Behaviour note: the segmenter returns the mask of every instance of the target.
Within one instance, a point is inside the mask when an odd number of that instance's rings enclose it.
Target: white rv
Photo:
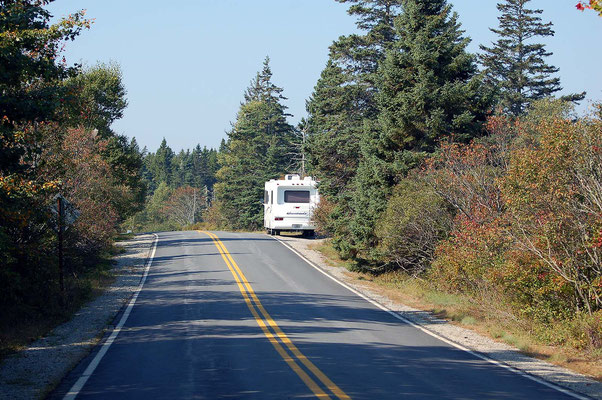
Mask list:
[[[317,182],[310,177],[306,177],[302,180],[299,175],[285,175],[285,179],[281,180],[277,180],[273,179],[265,183],[264,202],[264,226],[270,235],[278,234],[282,231],[298,231],[303,232],[304,236],[313,236],[315,227],[312,221],[312,214],[319,201],[319,195],[316,186]]]

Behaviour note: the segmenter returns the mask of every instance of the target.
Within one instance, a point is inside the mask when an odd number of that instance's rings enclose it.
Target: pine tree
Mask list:
[[[544,23],[540,17],[542,10],[532,10],[525,7],[530,0],[507,0],[496,5],[500,12],[498,29],[489,29],[500,37],[491,47],[479,46],[483,52],[480,58],[489,82],[500,91],[500,106],[506,111],[516,116],[523,115],[532,101],[551,96],[562,89],[559,78],[553,76],[560,70],[556,67],[546,64],[545,59],[553,54],[545,50],[545,45],[540,43],[533,43],[533,38],[554,36],[551,22]],[[583,99],[586,93],[569,96],[565,99],[574,101]]]
[[[262,210],[261,201],[264,181],[276,178],[289,170],[291,157],[291,143],[294,139],[294,129],[286,120],[286,107],[280,102],[286,99],[282,94],[283,89],[271,83],[272,74],[269,64],[269,58],[265,59],[263,67],[244,94],[245,101],[241,106],[235,123],[224,146],[220,146],[219,161],[221,167],[216,174],[218,181],[215,185],[215,197],[219,205],[219,210],[224,220],[228,221],[229,228],[242,229],[259,229],[262,225]]]
[[[465,51],[470,39],[462,36],[457,14],[453,12],[445,0],[405,0],[403,7],[403,12],[395,21],[397,40],[386,52],[386,56],[378,71],[376,102],[379,110],[378,119],[375,124],[367,124],[361,142],[362,156],[355,181],[355,190],[353,203],[354,217],[351,224],[352,240],[360,257],[369,257],[370,250],[377,244],[374,229],[376,222],[385,209],[387,200],[395,183],[411,169],[416,166],[425,153],[433,152],[441,139],[446,138],[465,141],[477,135],[491,103],[491,99],[478,76],[475,57]]]

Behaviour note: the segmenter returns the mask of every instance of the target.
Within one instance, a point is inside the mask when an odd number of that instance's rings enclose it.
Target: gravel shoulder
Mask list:
[[[505,343],[501,343],[481,335],[469,329],[454,325],[436,317],[430,313],[413,308],[392,300],[368,288],[352,277],[350,273],[345,268],[330,266],[323,255],[308,247],[324,239],[317,239],[311,240],[295,237],[279,236],[279,241],[295,250],[320,269],[381,305],[433,333],[479,354],[512,368],[594,399],[602,399],[602,383],[585,376],[555,365],[522,354],[515,348]]]
[[[0,365],[0,399],[4,400],[37,399],[42,398],[49,393],[74,366],[89,353],[111,327],[112,321],[137,287],[143,274],[145,262],[150,253],[154,234],[138,235],[130,240],[116,243],[126,251],[114,258],[115,282],[102,294],[79,310],[71,320],[57,327],[47,336],[34,342],[26,349],[6,358]]]

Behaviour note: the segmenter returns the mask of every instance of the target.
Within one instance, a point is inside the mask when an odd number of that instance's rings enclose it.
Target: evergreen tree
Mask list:
[[[365,97],[365,91],[357,85],[346,85],[347,78],[342,69],[331,60],[329,60],[318,81],[311,98],[306,105],[309,116],[307,123],[308,137],[307,149],[313,173],[319,177],[321,194],[329,196],[336,196],[344,191],[355,174],[359,159],[359,140],[362,130],[364,115],[359,104]]]
[[[143,177],[143,155],[134,137],[130,140],[124,135],[113,134],[107,141],[107,144],[101,154],[111,167],[114,177],[119,184],[128,187],[131,193],[133,201],[125,204],[125,209],[122,205],[118,210],[121,218],[125,218],[142,209],[144,205],[144,201],[147,189],[146,183]]]
[[[453,12],[445,0],[405,0],[403,6],[403,12],[395,21],[397,40],[386,52],[386,56],[379,69],[376,100],[379,112],[378,120],[373,124],[367,124],[361,142],[362,157],[356,178],[353,205],[354,217],[351,225],[352,241],[360,257],[367,257],[376,244],[374,230],[376,222],[385,209],[387,200],[395,183],[419,162],[425,153],[434,151],[438,142],[444,138],[466,141],[478,134],[492,101],[477,73],[475,57],[465,51],[470,39],[463,37],[457,14]]]
[[[199,144],[193,151],[192,156],[194,175],[194,186],[200,188],[206,187],[209,192],[212,192],[215,181],[215,175],[218,169],[217,158],[217,154],[216,150],[205,147],[201,148]]]
[[[251,83],[244,96],[245,101],[238,112],[236,123],[228,134],[228,141],[218,155],[221,167],[217,173],[218,181],[215,186],[215,195],[221,215],[228,223],[230,228],[241,229],[259,229],[262,225],[262,210],[261,201],[264,182],[287,172],[290,167],[291,142],[294,138],[294,129],[286,120],[286,107],[280,102],[285,99],[282,95],[282,90],[271,82],[272,73],[269,66],[269,58],[266,58],[262,69]]]
[[[172,163],[174,156],[174,152],[167,144],[167,143],[164,137],[157,151],[153,156],[149,158],[149,163],[148,167],[153,177],[153,179],[157,187],[159,183],[164,182],[169,185],[171,184],[173,173],[173,168]]]
[[[343,68],[347,74],[354,77],[358,83],[367,83],[371,88],[379,64],[384,58],[385,51],[396,39],[396,33],[394,27],[394,18],[400,14],[403,0],[335,0],[341,3],[351,3],[348,14],[357,18],[356,26],[366,34],[354,34],[341,37],[330,46],[331,58]]]
[[[497,7],[501,14],[498,18],[499,22],[499,29],[489,29],[498,35],[499,39],[491,47],[479,46],[484,53],[480,56],[480,60],[485,69],[488,81],[500,91],[500,107],[516,116],[522,115],[533,101],[550,96],[562,89],[559,78],[553,76],[559,71],[556,67],[546,64],[545,59],[553,54],[545,50],[545,45],[540,43],[533,43],[533,38],[554,36],[551,22],[544,23],[539,16],[544,11],[527,9],[526,5],[531,0],[506,0],[502,3],[498,3]],[[569,96],[565,99],[574,101],[584,99],[585,93]]]
[[[307,104],[309,116],[307,123],[307,150],[311,173],[321,180],[320,189],[326,200],[335,205],[328,217],[328,227],[324,227],[334,236],[334,245],[344,252],[345,241],[340,239],[349,236],[348,230],[351,208],[349,203],[354,189],[351,183],[355,175],[361,155],[359,143],[365,121],[373,121],[377,118],[378,110],[375,100],[377,70],[379,64],[385,59],[385,51],[398,38],[394,26],[394,19],[400,14],[402,0],[336,0],[342,3],[351,4],[347,14],[357,18],[357,26],[363,33],[342,36],[330,46],[329,60]]]

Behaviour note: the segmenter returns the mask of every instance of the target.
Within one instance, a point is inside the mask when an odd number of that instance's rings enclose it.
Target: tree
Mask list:
[[[163,211],[165,204],[169,199],[173,192],[173,191],[163,180],[148,200],[147,204],[144,211],[146,219],[150,224],[158,226],[166,222],[166,217]]]
[[[336,0],[341,3],[351,3],[348,14],[357,17],[356,25],[362,31],[367,32],[363,35],[355,34],[341,37],[330,46],[331,59],[344,69],[346,74],[353,77],[357,84],[366,84],[370,87],[374,87],[373,82],[380,62],[384,59],[385,51],[391,43],[396,40],[396,32],[394,28],[394,20],[401,12],[403,0]]]
[[[122,81],[122,73],[119,65],[113,63],[109,64],[99,64],[93,67],[85,69],[80,73],[64,81],[66,96],[63,102],[65,113],[64,117],[70,126],[82,126],[88,129],[97,129],[101,137],[106,138],[114,136],[110,125],[116,120],[122,118],[123,112],[127,106],[126,91]]]
[[[99,137],[106,140],[106,144],[103,148],[103,157],[110,165],[114,176],[120,183],[127,186],[135,195],[132,201],[119,211],[120,217],[126,217],[139,210],[143,205],[146,187],[143,183],[140,172],[142,164],[142,156],[135,140],[130,141],[126,136],[117,134],[111,129],[112,123],[123,116],[123,112],[127,106],[126,91],[122,81],[122,74],[120,68],[117,64],[101,64],[85,69],[76,75],[69,78],[62,82],[65,93],[59,112],[62,124],[75,127],[82,127],[89,130],[96,130]]]
[[[228,135],[228,141],[219,154],[219,163],[221,167],[217,173],[218,181],[215,186],[215,196],[220,208],[220,212],[231,228],[242,229],[259,229],[262,225],[262,211],[261,200],[265,181],[279,176],[294,167],[290,162],[291,143],[294,139],[294,129],[286,120],[286,107],[280,102],[286,98],[282,96],[282,90],[271,82],[272,73],[269,64],[269,58],[266,57],[262,71],[259,71],[244,95],[245,102],[241,105],[236,121]]]
[[[190,186],[183,186],[174,190],[164,207],[164,211],[168,218],[172,220],[181,226],[187,226],[195,223],[197,215],[201,212],[205,204],[205,200],[203,197],[204,190],[197,189]]]
[[[584,310],[591,313],[602,308],[602,186],[600,180],[602,173],[602,120],[597,116],[577,121],[558,119],[551,121],[543,121],[537,128],[539,132],[537,146],[513,151],[507,175],[501,185],[513,227],[513,235],[519,248],[532,254],[554,279],[558,294],[568,291],[575,311]]]
[[[309,117],[307,122],[308,140],[307,148],[312,171],[320,180],[320,191],[322,195],[331,196],[337,196],[347,189],[356,171],[359,160],[359,138],[362,131],[364,117],[360,104],[365,97],[365,90],[358,85],[347,85],[348,78],[340,67],[330,59],[322,72],[321,76],[307,105]]]
[[[10,316],[9,309],[27,303],[29,311],[41,304],[51,306],[51,296],[55,287],[52,280],[53,260],[47,257],[52,253],[46,202],[48,198],[57,188],[60,182],[38,174],[45,135],[58,119],[57,111],[65,94],[61,81],[77,73],[77,67],[68,67],[60,56],[64,43],[75,39],[83,29],[89,28],[91,22],[85,19],[83,10],[51,24],[51,14],[43,8],[51,1],[27,0],[0,0],[0,220],[0,248],[2,252],[0,267],[0,279],[3,283],[0,306]]]
[[[314,172],[321,180],[321,192],[328,195],[334,195],[348,189],[348,185],[354,175],[360,157],[359,140],[364,119],[372,120],[376,118],[377,110],[374,100],[376,75],[379,63],[384,59],[386,50],[397,37],[393,24],[394,18],[400,13],[402,0],[337,0],[338,2],[351,4],[347,14],[357,17],[357,27],[366,33],[342,36],[330,46],[329,60],[307,104],[309,116],[307,127],[308,132],[308,152]]]
[[[156,153],[151,156],[147,157],[147,167],[152,174],[155,185],[157,185],[163,182],[170,184],[173,176],[173,167],[172,163],[174,156],[174,152],[167,144],[167,143],[164,137],[158,149],[157,149]]]
[[[553,76],[560,70],[553,66],[546,64],[545,59],[553,54],[545,50],[545,45],[540,43],[533,43],[533,39],[540,37],[548,37],[554,35],[551,22],[543,23],[540,17],[542,10],[532,10],[525,7],[530,0],[506,0],[502,3],[498,3],[497,7],[501,14],[498,18],[499,22],[499,29],[489,29],[498,35],[499,39],[491,47],[479,46],[484,53],[479,57],[488,81],[499,90],[501,107],[506,111],[516,116],[522,115],[533,101],[551,96],[562,89],[560,85],[560,79]],[[566,99],[575,101],[583,99],[586,93],[578,95],[571,95]]]
[[[342,36],[330,46],[329,60],[307,104],[309,116],[307,123],[307,150],[311,172],[320,180],[320,191],[324,196],[323,211],[328,210],[327,214],[321,213],[324,224],[321,228],[334,236],[334,244],[344,255],[348,253],[349,222],[352,216],[350,203],[354,188],[352,184],[362,154],[360,150],[360,141],[365,121],[373,121],[377,118],[378,110],[375,102],[377,71],[379,65],[385,57],[385,51],[398,38],[394,26],[394,20],[400,13],[403,0],[336,0],[342,3],[350,4],[348,14],[357,18],[356,25],[362,33]]]
[[[84,254],[93,254],[106,247],[111,241],[116,232],[118,222],[120,218],[119,210],[126,208],[128,204],[132,202],[134,196],[127,186],[123,185],[113,176],[111,167],[102,155],[104,149],[108,144],[108,140],[100,138],[95,132],[84,128],[69,128],[65,133],[59,133],[60,129],[55,125],[45,137],[43,160],[37,173],[46,180],[55,180],[61,182],[60,188],[62,195],[71,201],[81,214],[74,226],[78,234],[74,239],[75,243]]]
[[[457,15],[444,0],[425,1],[408,0],[403,3],[403,12],[395,21],[397,39],[386,52],[386,56],[379,68],[376,99],[379,112],[377,121],[372,124],[366,124],[361,143],[362,156],[354,183],[355,189],[353,202],[354,216],[350,226],[353,241],[357,251],[368,257],[371,250],[377,246],[377,238],[374,234],[374,228],[385,208],[392,189],[396,182],[418,164],[425,154],[433,152],[440,140],[466,141],[478,134],[490,108],[491,98],[478,75],[474,56],[465,51],[470,39],[462,37]]]
[[[10,189],[17,185],[34,187],[33,183],[28,181],[28,173],[32,172],[31,166],[24,157],[34,157],[40,150],[35,144],[40,138],[40,132],[34,122],[47,121],[55,121],[57,107],[64,93],[61,89],[61,80],[76,73],[76,68],[69,68],[63,63],[57,63],[64,42],[75,39],[82,30],[90,26],[90,21],[84,19],[84,12],[80,11],[50,26],[51,15],[42,7],[50,1],[19,0],[21,1],[0,1],[0,85],[0,142],[0,202],[4,203],[9,198],[14,198],[18,191]]]

